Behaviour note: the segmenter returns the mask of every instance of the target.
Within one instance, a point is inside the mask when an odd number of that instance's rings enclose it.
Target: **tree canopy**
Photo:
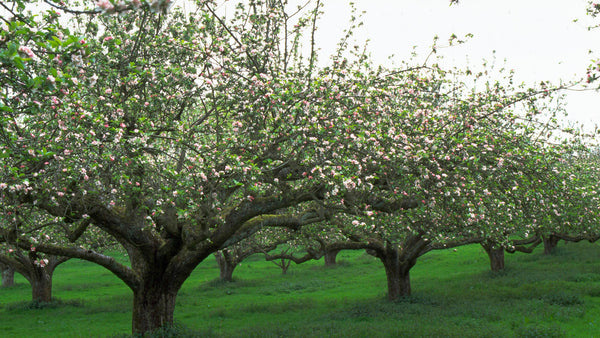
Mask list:
[[[0,35],[0,155],[1,237],[6,244],[26,251],[33,245],[22,220],[33,213],[58,220],[49,239],[36,243],[37,252],[89,260],[110,270],[134,292],[132,331],[141,333],[172,323],[177,291],[198,264],[213,253],[233,245],[267,227],[299,228],[314,223],[325,224],[326,229],[355,242],[382,243],[386,251],[397,253],[407,243],[422,243],[427,250],[417,250],[409,265],[429,249],[488,239],[505,245],[511,237],[537,231],[537,221],[543,219],[547,224],[564,223],[562,208],[568,208],[574,220],[596,220],[597,198],[584,208],[575,202],[591,193],[568,166],[585,147],[562,136],[557,121],[555,96],[560,88],[544,82],[535,88],[514,87],[510,76],[491,82],[480,72],[443,69],[433,62],[391,69],[373,66],[365,49],[349,47],[345,37],[330,60],[318,62],[314,38],[321,1],[296,9],[283,2],[253,0],[239,3],[230,19],[219,14],[215,1],[198,1],[194,10],[184,13],[168,0],[98,1],[95,8],[81,7],[76,1],[43,1],[51,7],[32,13],[26,2],[17,0],[1,4],[6,14]],[[74,243],[85,234],[93,244],[108,237],[126,250],[131,264],[124,265],[93,247]]]

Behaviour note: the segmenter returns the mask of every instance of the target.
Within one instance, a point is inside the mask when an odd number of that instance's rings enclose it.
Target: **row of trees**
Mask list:
[[[593,236],[597,234],[598,200],[593,169],[597,163],[581,139],[566,134],[559,124],[560,88],[544,82],[535,88],[514,87],[511,73],[494,80],[475,70],[442,69],[434,61],[424,64],[408,62],[394,69],[372,65],[366,50],[351,45],[351,28],[340,42],[338,52],[328,60],[318,60],[314,37],[321,2],[294,9],[285,2],[253,0],[239,3],[229,20],[219,14],[216,1],[197,1],[195,9],[186,13],[174,8],[167,14],[171,1],[98,1],[95,8],[68,1],[43,0],[49,9],[32,13],[24,0],[2,3],[4,23],[0,32],[0,125],[0,196],[0,262],[27,276],[27,265],[50,272],[65,258],[85,259],[107,268],[133,290],[133,332],[145,332],[172,323],[177,292],[197,265],[215,252],[224,265],[237,244],[275,245],[285,235],[317,242],[331,254],[343,249],[364,249],[380,259],[386,269],[390,300],[410,293],[409,270],[426,251],[478,242],[492,249],[509,248],[538,236],[563,235]],[[99,249],[108,245],[123,248],[131,264],[122,264]]]

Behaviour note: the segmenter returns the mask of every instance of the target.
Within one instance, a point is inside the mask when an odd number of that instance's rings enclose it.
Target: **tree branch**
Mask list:
[[[129,286],[134,291],[140,283],[139,278],[129,267],[119,263],[112,257],[101,254],[92,250],[88,250],[78,247],[64,247],[56,245],[42,243],[32,244],[28,239],[19,238],[15,243],[20,249],[29,251],[34,246],[36,251],[52,255],[68,257],[81,259],[95,263],[104,267],[113,273]],[[0,229],[0,235],[3,235],[5,231],[4,229]]]

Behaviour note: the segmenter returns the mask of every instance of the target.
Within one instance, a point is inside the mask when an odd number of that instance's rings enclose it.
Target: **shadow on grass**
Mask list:
[[[93,307],[86,307],[84,313],[87,315],[91,315],[99,313],[126,313],[132,311],[132,295],[115,295],[101,298],[96,300]]]
[[[211,280],[206,282],[200,285],[197,289],[199,291],[214,291],[214,289],[240,288],[248,287],[252,287],[260,285],[260,281],[243,279],[233,278],[233,281],[228,281],[218,278]]]
[[[76,299],[70,300],[53,299],[53,300],[49,302],[33,301],[26,301],[13,303],[5,305],[5,309],[9,311],[29,310],[48,309],[52,309],[66,307],[84,307],[84,303],[83,300]]]
[[[268,303],[253,303],[240,307],[239,311],[248,312],[258,313],[277,314],[283,314],[288,313],[294,311],[304,311],[309,310],[315,307],[315,302],[313,299],[305,298],[301,298],[299,299],[291,299],[286,301],[275,303],[270,302]]]

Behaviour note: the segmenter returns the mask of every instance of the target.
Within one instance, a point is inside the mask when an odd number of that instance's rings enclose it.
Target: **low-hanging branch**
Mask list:
[[[19,237],[11,244],[14,244],[23,250],[31,250],[34,246],[36,251],[51,255],[68,257],[73,258],[77,258],[93,262],[104,267],[119,277],[130,287],[137,287],[140,281],[138,276],[128,267],[116,261],[113,257],[104,255],[93,250],[79,247],[68,247],[44,243],[33,243],[28,239]],[[0,228],[0,242],[9,237],[8,231],[4,229]]]
[[[543,242],[542,237],[538,235],[527,239],[515,240],[511,241],[513,246],[505,249],[508,253],[522,252],[525,253],[532,253],[537,246]]]

